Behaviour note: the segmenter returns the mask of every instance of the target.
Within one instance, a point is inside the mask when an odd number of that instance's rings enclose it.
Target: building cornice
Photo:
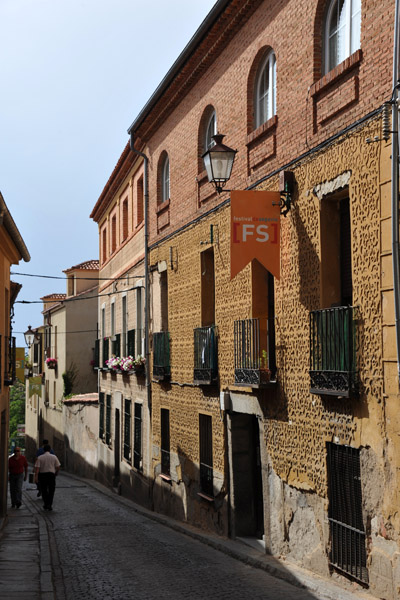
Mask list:
[[[136,139],[140,138],[140,144],[144,144],[174,109],[177,105],[226,47],[229,42],[258,7],[263,0],[219,0],[202,23],[194,35],[159,85],[142,110],[129,128],[128,133]]]

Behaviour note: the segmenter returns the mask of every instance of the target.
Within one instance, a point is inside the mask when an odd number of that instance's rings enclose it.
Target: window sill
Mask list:
[[[169,476],[162,473],[160,473],[159,476],[161,479],[172,485],[172,478]]]
[[[277,115],[275,115],[269,119],[264,123],[256,129],[247,135],[246,142],[246,146],[256,142],[265,135],[270,133],[276,128],[278,121]]]
[[[156,209],[156,214],[159,214],[163,212],[170,207],[170,199],[167,200],[159,204]]]
[[[208,495],[202,492],[198,492],[197,495],[208,502],[212,503],[213,501],[214,503],[215,498]]]
[[[354,68],[358,66],[362,59],[362,50],[360,48],[341,63],[325,75],[318,81],[311,85],[310,90],[311,96],[315,96],[324,91],[329,87],[337,83],[345,75]]]

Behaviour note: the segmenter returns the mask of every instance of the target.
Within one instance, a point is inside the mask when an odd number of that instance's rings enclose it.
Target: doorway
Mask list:
[[[240,537],[255,537],[262,540],[264,533],[264,520],[262,479],[259,426],[257,416],[239,413],[232,413],[231,418],[232,460],[235,535]]]

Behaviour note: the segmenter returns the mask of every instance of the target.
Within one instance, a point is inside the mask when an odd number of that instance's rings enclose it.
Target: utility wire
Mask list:
[[[86,333],[97,332],[97,329],[92,329],[94,330],[87,330],[75,331],[61,332],[57,331],[57,335],[77,334]],[[18,334],[24,334],[24,332],[16,331],[13,330],[13,333]]]
[[[61,304],[71,302],[82,300],[86,300],[91,299],[103,297],[109,297],[118,294],[136,290],[144,286],[136,286],[136,287],[125,289],[123,290],[94,295],[92,296],[80,297],[62,298],[58,299],[54,298],[52,306],[57,304]],[[34,304],[38,303],[43,304],[48,302],[48,303],[52,302],[51,296],[47,302],[42,300],[30,301],[25,300],[15,301],[14,305],[18,303],[21,304]]]
[[[129,275],[127,276],[116,277],[100,278],[78,277],[74,276],[74,279],[78,280],[105,281],[119,281],[124,279],[128,280],[131,278],[137,279],[144,278],[144,275]],[[69,277],[54,276],[34,274],[20,273],[11,271],[10,275],[24,276],[28,277],[43,278],[50,279],[63,280],[67,281]]]

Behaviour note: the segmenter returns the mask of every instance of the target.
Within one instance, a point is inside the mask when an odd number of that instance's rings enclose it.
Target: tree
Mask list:
[[[10,389],[10,410],[9,433],[10,439],[17,437],[17,425],[25,423],[25,385],[17,381]],[[20,446],[25,447],[25,438],[21,437],[18,443]]]

